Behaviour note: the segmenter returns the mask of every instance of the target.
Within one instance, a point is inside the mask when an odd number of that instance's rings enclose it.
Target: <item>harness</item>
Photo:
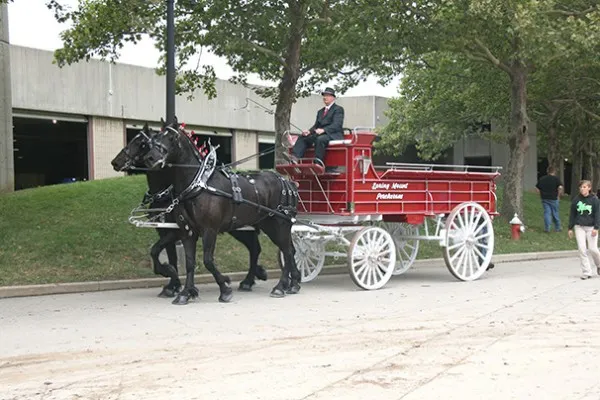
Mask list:
[[[196,150],[195,154],[200,164],[196,174],[186,189],[181,192],[162,213],[152,218],[153,220],[161,218],[170,213],[183,202],[198,196],[203,191],[219,196],[231,199],[234,204],[234,213],[229,227],[230,231],[236,228],[237,218],[235,214],[235,207],[241,204],[250,205],[265,213],[264,218],[276,216],[292,223],[296,222],[296,210],[299,198],[296,186],[275,172],[271,171],[280,181],[282,189],[277,208],[273,209],[247,199],[243,197],[242,190],[240,186],[240,178],[246,179],[254,188],[257,200],[259,196],[258,190],[255,185],[255,181],[250,175],[242,176],[230,170],[227,166],[217,168],[217,156],[216,151],[219,146],[212,146],[209,141],[209,152],[203,159]],[[177,219],[180,226],[187,231],[190,236],[201,231],[194,225],[193,220],[183,206],[179,207]],[[208,181],[213,175],[217,169],[226,176],[231,184],[231,193],[208,185]],[[157,157],[166,148],[161,144],[152,140],[152,150],[156,149],[157,155],[152,157],[159,163],[162,157]],[[147,192],[144,200],[163,198],[173,191],[171,186],[158,194],[150,197]],[[179,133],[176,129],[166,127],[172,132]]]

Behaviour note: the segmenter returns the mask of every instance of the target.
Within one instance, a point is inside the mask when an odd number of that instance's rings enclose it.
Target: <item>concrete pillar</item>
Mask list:
[[[14,164],[13,141],[12,104],[11,87],[10,64],[9,32],[8,29],[8,9],[6,4],[1,4],[0,7],[0,193],[9,192],[14,191]]]
[[[234,162],[258,153],[258,134],[255,132],[240,131],[238,130],[234,132],[232,139],[232,161]],[[258,158],[254,157],[243,163],[236,165],[234,169],[239,169],[254,170],[258,169]]]
[[[125,145],[125,139],[126,133],[124,120],[98,117],[91,117],[89,122],[88,133],[89,164],[89,172],[90,180],[95,179],[100,179],[123,176],[124,172],[117,172],[112,168],[111,161]]]

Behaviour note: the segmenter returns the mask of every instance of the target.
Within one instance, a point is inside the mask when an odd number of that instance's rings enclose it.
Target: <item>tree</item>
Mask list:
[[[477,135],[496,140],[503,139],[489,129],[491,121],[504,122],[509,108],[508,99],[504,95],[508,82],[500,71],[479,68],[474,62],[462,56],[440,51],[425,54],[416,62],[408,63],[400,86],[401,96],[390,101],[390,108],[388,112],[389,124],[382,129],[382,139],[377,145],[378,151],[390,154],[400,154],[408,144],[415,144],[422,159],[436,159],[448,148],[466,135]]]
[[[272,1],[252,0],[240,2],[225,0],[178,0],[176,4],[176,47],[178,76],[177,91],[191,93],[201,87],[210,98],[215,96],[215,70],[210,66],[189,68],[207,49],[226,59],[236,74],[231,80],[245,85],[249,73],[257,74],[263,80],[278,82],[275,88],[253,88],[259,95],[271,98],[275,106],[274,121],[276,136],[276,161],[281,159],[283,149],[280,145],[282,134],[289,129],[292,106],[299,96],[307,95],[325,82],[340,74],[343,78],[338,86],[341,91],[357,83],[361,77],[360,70],[350,70],[344,66],[349,55],[354,51],[350,40],[359,34],[343,27],[348,2],[343,0],[276,0]],[[165,29],[164,0],[91,0],[80,2],[78,10],[69,10],[60,4],[60,0],[52,0],[47,2],[59,22],[72,22],[72,27],[61,33],[64,47],[54,53],[60,66],[97,56],[114,62],[125,42],[137,43],[146,35],[155,40],[164,55]]]
[[[395,0],[382,0],[375,4],[369,0],[356,0],[363,7],[379,10],[374,12],[394,15],[398,22],[391,26],[417,26],[413,30],[419,33],[419,43],[408,43],[408,49],[389,44],[389,51],[381,57],[382,63],[387,64],[391,54],[401,52],[414,62],[434,52],[442,52],[466,58],[479,64],[481,68],[491,68],[505,74],[508,79],[507,92],[510,104],[507,142],[510,153],[508,167],[503,175],[504,185],[504,200],[501,213],[509,219],[514,213],[523,214],[522,191],[525,155],[529,145],[528,85],[531,74],[555,58],[566,58],[572,55],[570,46],[575,42],[582,45],[588,45],[590,32],[599,30],[593,24],[598,21],[599,10],[595,0],[540,0],[536,1],[520,0],[497,1],[493,0],[432,0],[410,13],[401,13]]]

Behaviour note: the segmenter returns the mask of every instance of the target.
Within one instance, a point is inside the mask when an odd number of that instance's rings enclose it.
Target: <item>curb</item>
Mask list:
[[[5,298],[35,296],[103,291],[112,290],[155,288],[161,287],[166,283],[166,278],[146,278],[144,279],[120,280],[65,283],[0,287],[0,299]],[[504,254],[493,256],[493,263],[504,263],[522,261],[529,261],[578,257],[578,251],[556,251],[554,252],[540,252]],[[338,265],[323,268],[319,275],[336,275],[347,274],[347,267]],[[414,261],[413,269],[422,266],[445,266],[444,260],[439,258]],[[195,280],[197,284],[215,283],[212,274],[196,275]],[[235,272],[227,274],[233,282],[238,282],[244,279],[248,272]],[[267,271],[270,276],[277,276],[280,270],[271,269]],[[183,281],[186,276],[181,276]]]

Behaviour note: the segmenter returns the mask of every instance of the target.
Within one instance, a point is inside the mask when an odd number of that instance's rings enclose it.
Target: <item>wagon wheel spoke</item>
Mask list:
[[[485,258],[485,257],[477,247],[474,247],[473,250],[477,255],[478,258],[479,256],[479,259],[484,260]],[[487,250],[487,246],[483,246],[486,248]]]
[[[392,274],[396,263],[396,250],[391,235],[384,229],[377,227],[365,227],[356,233],[350,244],[348,251],[348,265],[351,277],[356,284],[361,288],[369,290],[381,288],[388,281]]]
[[[444,256],[448,270],[459,280],[467,281],[477,279],[484,273],[491,258],[494,246],[494,235],[492,222],[486,211],[480,204],[473,202],[457,205],[449,215],[446,221]]]
[[[416,225],[412,225],[407,223],[384,222],[379,225],[386,230],[393,237],[393,241],[395,245],[390,247],[390,251],[393,252],[395,247],[396,259],[393,275],[400,275],[408,271],[416,260],[419,248],[419,240],[411,237],[419,234],[419,229]],[[385,238],[381,238],[385,241]]]
[[[469,249],[469,276],[472,276],[474,273],[474,266],[478,265],[473,249]]]
[[[448,246],[448,250],[453,250],[459,247],[464,246],[464,242],[458,242],[450,246]]]
[[[319,241],[320,239],[311,234],[304,234],[295,232],[292,236],[292,240],[296,251],[294,258],[301,275],[301,282],[308,282],[316,278],[324,266],[325,260],[325,244]],[[279,251],[279,260],[280,266],[284,266],[284,259],[283,254]]]
[[[451,257],[451,261],[454,262],[458,256],[459,257],[465,251],[465,247],[463,246]]]
[[[492,233],[488,232],[486,233],[485,233],[481,235],[475,237],[474,239],[477,241],[478,241],[483,238],[490,237]]]

